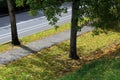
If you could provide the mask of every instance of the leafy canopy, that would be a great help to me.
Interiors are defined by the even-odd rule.
[[[78,17],[81,22],[84,18],[84,17],[88,17],[89,18],[89,22],[94,26],[99,27],[103,29],[113,28],[117,27],[119,30],[120,26],[120,0],[79,0],[79,11],[76,12],[79,13],[75,16]],[[26,4],[30,6],[30,11],[29,13],[33,15],[36,15],[37,13],[37,11],[41,10],[45,13],[44,14],[50,22],[50,23],[54,25],[58,20],[59,18],[56,16],[61,16],[61,12],[62,13],[67,11],[67,8],[61,8],[60,6],[65,2],[71,2],[74,0],[16,0],[17,6],[24,6],[22,5]]]

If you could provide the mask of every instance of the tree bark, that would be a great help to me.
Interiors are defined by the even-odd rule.
[[[78,4],[79,0],[73,0],[72,5],[72,13],[71,26],[71,31],[70,44],[70,52],[69,57],[73,59],[79,59],[78,55],[77,54],[76,41],[77,43],[77,33],[78,21],[78,17],[79,3]]]
[[[19,39],[18,38],[17,29],[15,16],[13,4],[12,0],[7,0],[7,2],[9,14],[11,26],[11,30],[12,42],[13,45],[20,45]]]

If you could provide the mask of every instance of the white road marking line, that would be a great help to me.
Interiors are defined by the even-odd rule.
[[[50,22],[45,22],[45,23],[33,26],[33,27],[26,28],[19,30],[18,31],[19,34],[25,32],[35,29],[44,27],[45,26],[50,25],[48,23]],[[11,35],[11,33],[5,33],[7,34],[0,35],[0,39],[2,39],[7,37]],[[62,18],[59,19],[62,19],[57,22],[61,22],[71,17],[71,15],[67,16],[66,16]],[[41,26],[43,27],[40,27]]]
[[[25,23],[34,21],[42,18],[47,18],[44,16],[37,18],[25,21],[24,21],[17,23],[17,25]],[[1,27],[0,29],[4,29],[10,27],[10,23],[8,26]],[[68,12],[72,10],[70,7],[67,11],[68,11]]]

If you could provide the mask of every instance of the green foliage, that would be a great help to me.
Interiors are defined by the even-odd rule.
[[[12,62],[6,65],[0,66],[0,79],[5,80],[42,80],[55,80],[59,77],[63,76],[66,71],[70,71],[72,70],[68,70],[73,66],[74,62],[72,60],[68,59],[69,47],[69,41],[65,41],[65,42],[60,43],[56,45],[46,49],[44,49],[36,53],[32,54],[28,56]],[[79,55],[84,56],[89,55],[87,54],[91,55],[91,51],[94,51],[98,49],[102,49],[100,48],[110,44],[115,41],[120,39],[119,33],[115,32],[109,32],[108,35],[104,34],[104,33],[100,35],[96,36],[95,37],[91,36],[91,32],[87,33],[78,37],[77,41],[78,51]],[[115,61],[111,61],[115,63],[114,65],[113,63],[113,68],[106,69],[107,66],[108,68],[111,64],[112,66],[111,62],[107,61],[107,59],[100,61],[99,60],[97,61],[93,64],[90,65],[93,65],[86,68],[83,67],[83,70],[79,70],[79,76],[73,74],[68,77],[74,77],[73,79],[68,78],[67,80],[74,80],[76,79],[79,80],[79,78],[77,79],[77,77],[82,76],[83,80],[85,80],[85,78],[90,78],[85,76],[95,77],[92,75],[96,75],[99,76],[98,72],[99,73],[103,73],[98,71],[101,70],[103,70],[105,68],[106,70],[103,77],[107,77],[105,79],[110,76],[113,75],[111,70],[109,69],[114,69],[116,68],[115,72],[112,72],[116,74],[114,75],[117,76],[116,73],[119,72],[119,65],[120,59],[114,60]],[[86,72],[84,70],[88,70],[88,74],[84,74],[84,76],[80,75],[81,74]],[[91,68],[92,66],[96,68]],[[31,40],[33,37],[32,35]],[[105,78],[101,79],[104,80],[104,79]],[[108,71],[110,70],[111,72]],[[109,73],[108,75],[106,74]],[[30,39],[29,37],[28,39]],[[109,60],[111,60],[110,58]],[[99,64],[100,62],[100,66]],[[91,76],[90,74],[91,72]],[[119,78],[117,79],[119,80]],[[27,42],[27,39],[26,40]]]
[[[86,1],[86,4],[88,8],[87,11],[88,9],[87,15],[88,13],[87,17],[88,15],[93,22],[93,25],[97,27],[99,27],[103,29],[111,28],[114,29],[115,28],[120,29],[120,24],[119,26],[120,20],[120,0],[88,0],[90,1]]]
[[[83,67],[73,73],[67,75],[60,79],[58,80],[120,80],[119,74],[120,76],[120,70],[119,72],[120,68],[120,49],[114,53],[113,54],[112,56],[107,56],[103,58],[96,60],[95,60],[92,62],[83,66],[81,66]],[[115,54],[117,55],[114,55]]]
[[[24,1],[22,0],[15,0],[15,2],[17,5],[15,6],[19,7],[17,6],[21,7],[19,6],[24,6]]]
[[[53,28],[46,30],[42,32],[39,32],[35,34],[32,34],[32,35],[21,38],[20,40],[22,44],[23,45],[24,45],[31,42],[41,39],[42,39],[49,36],[62,32],[66,30],[70,29],[70,23],[65,23],[67,24],[60,25],[58,29],[58,26],[55,26],[55,28]],[[12,45],[11,47],[10,41],[9,43],[3,44],[1,45],[0,43],[0,52],[1,52],[12,49],[13,47]],[[56,32],[56,30],[57,30],[57,31]],[[15,46],[14,45],[14,47],[15,47]]]
[[[101,29],[113,28],[111,29],[115,28],[120,29],[120,11],[119,13],[120,9],[120,0],[80,0],[78,4],[79,4],[79,11],[75,12],[77,13],[76,17],[80,19],[78,20],[82,20],[85,16],[90,18],[90,21],[93,26],[103,28]],[[58,14],[60,17],[62,12],[66,12],[67,11],[66,9],[68,8],[61,8],[59,7],[63,4],[62,3],[66,2],[70,2],[73,0],[16,0],[17,5],[24,5],[24,3],[30,6],[30,13],[34,15],[35,15],[36,12],[34,11],[42,10],[47,18],[50,22],[50,24],[55,25],[55,24],[58,20]]]
[[[29,13],[30,15],[35,16],[36,16],[38,12],[35,10],[30,10]]]
[[[60,8],[60,6],[61,6],[63,2],[60,0],[16,0],[16,4],[19,6],[23,6],[24,4],[24,3],[30,6],[30,12],[29,13],[33,15],[36,15],[37,11],[41,10],[45,13],[44,14],[50,22],[51,25],[55,25],[55,23],[60,19],[56,16],[61,16],[62,11],[63,12],[66,12],[68,10],[65,8]]]

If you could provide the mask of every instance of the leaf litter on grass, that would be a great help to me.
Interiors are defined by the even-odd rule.
[[[77,43],[78,49],[78,53],[80,57],[80,60],[76,61],[77,60],[72,60],[68,58],[69,50],[69,41],[66,41],[58,44],[49,48],[45,49],[44,49],[40,51],[35,54],[32,54],[26,57],[23,57],[23,58],[12,62],[0,68],[0,74],[1,72],[0,78],[3,78],[3,80],[15,79],[22,80],[53,80],[75,70],[76,70],[82,66],[84,64],[90,63],[91,61],[103,56],[100,50],[101,50],[103,47],[105,52],[107,50],[105,49],[111,50],[110,48],[113,47],[108,44],[115,42],[116,43],[115,46],[117,45],[118,46],[119,41],[118,41],[119,37],[120,36],[117,36],[118,33],[115,33],[111,34],[111,36],[114,35],[116,36],[112,37],[106,36],[107,35],[103,34],[100,36],[92,37],[90,32],[85,34],[78,37],[78,45]],[[104,39],[106,38],[109,40],[102,41],[106,44],[100,44],[100,43],[101,39],[100,38]],[[118,43],[113,40],[114,37],[116,41],[117,39]],[[98,46],[94,46],[90,44],[98,45],[96,44],[99,44]],[[106,45],[110,46],[105,48]],[[101,56],[98,56],[98,54],[101,54]],[[99,40],[100,41],[95,41],[95,40]],[[111,51],[107,51],[108,53]],[[90,39],[85,39],[88,38]],[[85,43],[87,44],[82,44]],[[108,38],[106,37],[110,37]],[[113,50],[115,49],[111,49]],[[97,54],[97,58],[96,56]]]

